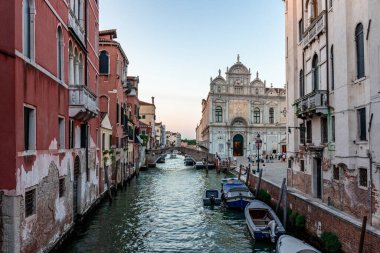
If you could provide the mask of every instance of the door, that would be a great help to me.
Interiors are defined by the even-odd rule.
[[[244,155],[243,150],[243,139],[242,135],[238,134],[234,136],[233,141],[233,156],[242,156]]]
[[[319,158],[314,158],[313,169],[313,173],[314,193],[317,198],[321,198],[322,196],[322,176],[321,159]]]
[[[78,208],[78,191],[79,185],[80,167],[80,161],[78,155],[75,159],[74,164],[74,172],[73,191],[73,220],[74,222],[77,220]]]

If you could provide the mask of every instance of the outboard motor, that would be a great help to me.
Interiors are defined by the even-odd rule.
[[[215,204],[215,197],[216,196],[212,195],[210,197],[210,204],[213,205]]]
[[[267,227],[269,228],[270,238],[271,236],[271,241],[274,243],[276,240],[276,228],[277,226],[275,221],[273,220],[272,220],[268,223]]]

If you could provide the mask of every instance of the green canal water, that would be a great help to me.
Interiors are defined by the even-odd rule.
[[[226,210],[222,207],[204,207],[202,201],[202,193],[209,188],[220,189],[220,182],[225,174],[217,174],[211,169],[207,177],[204,170],[198,170],[183,165],[183,157],[179,156],[174,159],[167,158],[165,164],[157,164],[157,168],[155,168],[140,172],[140,176],[132,180],[125,190],[119,191],[111,206],[105,200],[89,220],[59,252],[110,252],[114,253],[125,252],[224,252],[228,253],[239,252],[254,252],[258,253],[275,252],[274,246],[267,243],[255,243],[251,238],[242,212]]]

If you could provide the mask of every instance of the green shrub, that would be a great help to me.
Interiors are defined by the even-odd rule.
[[[267,191],[260,189],[258,196],[259,199],[268,204],[272,203],[271,202],[271,196]]]
[[[289,217],[289,222],[293,225],[295,225],[296,218],[298,215],[298,213],[294,211],[294,212],[291,213]]]
[[[295,222],[296,227],[300,228],[304,228],[305,226],[305,216],[300,214],[297,217],[296,215]]]
[[[341,244],[336,234],[335,234],[331,232],[323,232],[321,236],[321,239],[323,248],[326,252],[333,253],[337,253],[341,252]]]

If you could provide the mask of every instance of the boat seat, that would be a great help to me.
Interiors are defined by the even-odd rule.
[[[255,225],[258,226],[266,226],[269,222],[271,220],[266,221],[268,220],[258,219],[254,219],[252,220]]]

